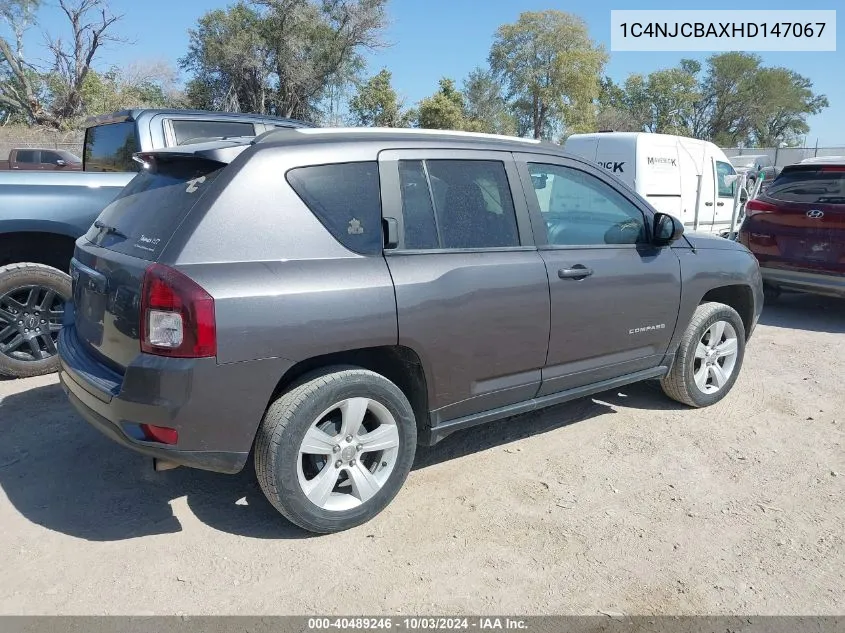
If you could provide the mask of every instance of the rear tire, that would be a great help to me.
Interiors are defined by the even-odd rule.
[[[71,280],[68,275],[50,266],[32,263],[16,263],[0,267],[0,375],[11,377],[29,377],[51,373],[58,370],[59,362],[55,342],[62,319],[65,302],[71,298]]]
[[[664,393],[676,401],[698,408],[714,404],[726,396],[733,386],[741,370],[745,347],[745,331],[743,322],[737,312],[729,306],[713,301],[699,305],[682,337],[674,362],[669,372],[660,382]]]
[[[351,367],[332,367],[306,377],[270,405],[259,428],[255,445],[255,466],[257,478],[264,493],[277,510],[293,523],[306,530],[318,533],[330,533],[348,529],[368,521],[384,509],[396,495],[406,479],[414,459],[417,440],[416,422],[411,405],[401,390],[386,378],[369,370]]]

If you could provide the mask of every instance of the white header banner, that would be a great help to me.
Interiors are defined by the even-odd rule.
[[[611,10],[611,51],[662,51],[685,52],[730,51],[760,52],[767,51],[836,51],[836,10]]]

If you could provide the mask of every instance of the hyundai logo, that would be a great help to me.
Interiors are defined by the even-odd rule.
[[[806,213],[806,217],[813,219],[820,219],[824,216],[824,212],[820,210],[811,210]]]

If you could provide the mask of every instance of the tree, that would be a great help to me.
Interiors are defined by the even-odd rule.
[[[91,70],[87,76],[81,92],[86,115],[95,115],[135,107],[177,107],[183,104],[184,96],[176,87],[176,73],[167,63],[143,63],[137,62],[122,69],[114,67],[103,73]]]
[[[391,72],[383,68],[379,73],[358,86],[356,94],[351,98],[349,103],[350,117],[353,125],[362,126],[389,127],[407,127],[410,121],[407,114],[404,110],[402,101],[397,95],[391,84]]]
[[[244,0],[227,9],[211,11],[200,19],[197,29],[191,30],[189,52],[179,61],[182,68],[194,74],[186,92],[194,104],[217,109],[253,112],[299,118],[318,118],[322,101],[330,91],[351,83],[364,66],[362,51],[383,47],[382,33],[386,24],[385,0]]]
[[[495,35],[489,58],[491,69],[507,88],[508,96],[523,127],[529,127],[535,139],[550,135],[554,129],[565,126],[576,130],[591,127],[595,115],[593,105],[599,94],[599,79],[607,59],[604,49],[590,39],[585,22],[577,16],[554,10],[522,13],[516,23],[501,26]]]
[[[778,146],[782,143],[789,145],[795,145],[810,131],[806,121],[808,115],[816,114],[830,105],[825,95],[815,95],[812,90],[812,82],[807,78],[786,68],[768,68],[761,71],[755,81],[759,103],[765,104],[765,108],[754,117],[752,135],[758,146]]]
[[[34,15],[40,4],[37,0],[3,0],[0,4],[0,13],[15,35],[15,47],[0,36],[0,68],[5,80],[0,85],[0,106],[18,112],[27,120],[34,123],[59,128],[82,115],[84,107],[82,96],[83,87],[97,53],[105,43],[117,40],[111,33],[112,26],[122,17],[109,14],[106,0],[58,0],[58,6],[67,18],[71,29],[71,36],[68,44],[60,37],[47,36],[47,45],[52,55],[52,66],[46,78],[23,58],[22,35],[34,20]]]
[[[702,84],[703,106],[708,110],[708,126],[707,137],[714,142],[723,146],[732,146],[747,142],[753,129],[754,105],[758,98],[756,91],[756,79],[761,68],[762,60],[758,55],[740,52],[730,52],[711,56],[707,61],[707,73]]]
[[[446,77],[439,80],[439,88],[432,96],[422,99],[418,105],[418,124],[419,128],[458,130],[466,129],[467,121],[464,111],[464,98],[460,91],[456,88],[454,80]]]
[[[463,89],[465,117],[472,121],[471,126],[482,132],[495,134],[516,135],[516,120],[509,110],[508,104],[503,95],[501,83],[496,79],[492,72],[479,67],[470,72],[464,83]]]

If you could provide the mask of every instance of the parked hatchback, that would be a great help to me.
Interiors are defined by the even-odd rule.
[[[845,296],[845,162],[820,161],[787,166],[762,195],[746,204],[746,217],[738,239],[749,248],[759,260],[764,281],[770,294],[774,297],[783,289],[795,290],[835,296]]]
[[[381,511],[400,489],[411,467],[417,443],[431,444],[458,430],[646,379],[661,379],[667,395],[690,406],[706,406],[724,398],[738,377],[746,346],[763,304],[758,263],[741,244],[708,235],[685,235],[678,219],[654,211],[642,198],[600,167],[561,152],[558,147],[520,139],[443,132],[303,129],[267,133],[253,142],[240,140],[138,155],[145,167],[78,242],[72,267],[73,297],[60,338],[61,381],[72,403],[89,422],[125,446],[155,458],[159,469],[181,464],[230,474],[242,469],[252,451],[261,488],[280,513],[307,530],[331,532],[362,523]]]

